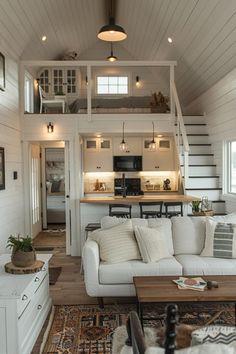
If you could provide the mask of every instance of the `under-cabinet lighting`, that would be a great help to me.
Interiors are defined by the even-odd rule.
[[[164,177],[174,176],[176,173],[176,171],[142,171],[138,174],[140,174],[140,176],[151,176],[149,177],[154,176],[152,177],[157,176],[166,176]]]
[[[171,37],[168,37],[168,42],[170,43],[174,42],[173,41]]]
[[[114,172],[85,172],[84,175],[90,177],[88,176],[93,177],[105,176],[104,177],[106,176],[108,177],[110,176],[114,176]]]
[[[43,35],[42,37],[42,41],[46,41],[47,39],[46,35]]]

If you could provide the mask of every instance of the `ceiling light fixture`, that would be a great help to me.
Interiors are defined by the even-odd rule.
[[[168,37],[168,42],[170,43],[174,42],[173,41],[171,37]]]
[[[152,122],[153,129],[153,133],[151,142],[149,144],[149,150],[154,151],[156,148],[156,143],[154,137],[154,122]]]
[[[115,25],[115,20],[113,10],[113,0],[110,0],[110,13],[109,24],[103,26],[100,30],[97,36],[100,40],[112,42],[121,41],[127,38],[127,35],[124,29],[120,26],[116,24]]]
[[[139,76],[136,76],[136,86],[139,87],[140,85]]]
[[[47,38],[45,34],[43,37],[42,35],[42,41],[46,41]]]
[[[121,151],[125,151],[127,148],[126,141],[125,143],[124,136],[124,130],[125,122],[123,122],[122,133],[122,140],[120,144],[120,149]]]
[[[107,61],[114,62],[119,59],[117,57],[113,55],[113,45],[111,41],[111,51],[110,55],[106,58]]]

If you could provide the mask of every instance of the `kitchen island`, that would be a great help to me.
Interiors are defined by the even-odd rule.
[[[184,215],[188,215],[188,207],[189,203],[194,200],[198,200],[199,198],[193,196],[189,196],[181,194],[173,194],[166,192],[168,193],[154,194],[149,194],[137,196],[128,196],[124,198],[120,196],[116,196],[112,195],[109,196],[105,195],[101,196],[101,195],[96,196],[92,195],[87,197],[87,196],[80,199],[81,228],[81,248],[85,241],[85,228],[88,223],[99,223],[102,217],[109,215],[109,204],[132,204],[132,217],[135,218],[140,217],[140,213],[139,202],[153,202],[157,201],[170,202],[183,202],[184,206]]]

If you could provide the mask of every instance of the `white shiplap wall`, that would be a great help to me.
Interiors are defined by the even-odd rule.
[[[206,120],[208,127],[208,131],[210,135],[210,141],[212,144],[212,148],[214,155],[215,162],[217,165],[217,172],[220,176],[222,185],[223,157],[223,142],[232,139],[236,140],[236,69],[234,69],[216,84],[197,99],[190,104],[186,109],[186,114],[202,114],[204,111],[206,115]],[[222,199],[226,200],[226,212],[236,212],[236,196],[223,195]]]
[[[12,53],[8,49],[7,44],[0,41],[0,50],[5,55],[6,65],[6,88],[5,92],[0,91],[0,146],[5,148],[5,181],[6,189],[0,191],[0,254],[6,251],[5,247],[9,235],[14,234],[23,233],[24,229],[23,200],[23,190],[21,142],[20,122],[19,113],[18,64],[17,58],[13,58]],[[17,171],[18,175],[18,179],[13,181],[13,171]]]

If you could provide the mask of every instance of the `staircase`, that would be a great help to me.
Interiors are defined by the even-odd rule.
[[[209,136],[206,132],[205,116],[187,116],[183,117],[189,145],[189,178],[187,188],[185,188],[185,194],[201,198],[206,195],[211,203],[215,214],[225,214],[225,202],[220,199],[222,190],[219,186],[219,176],[216,175],[216,166],[214,163],[214,154],[212,154],[211,144],[209,142]],[[181,152],[180,157],[180,162],[183,179],[184,179],[183,155]],[[191,215],[191,206],[188,211]]]

